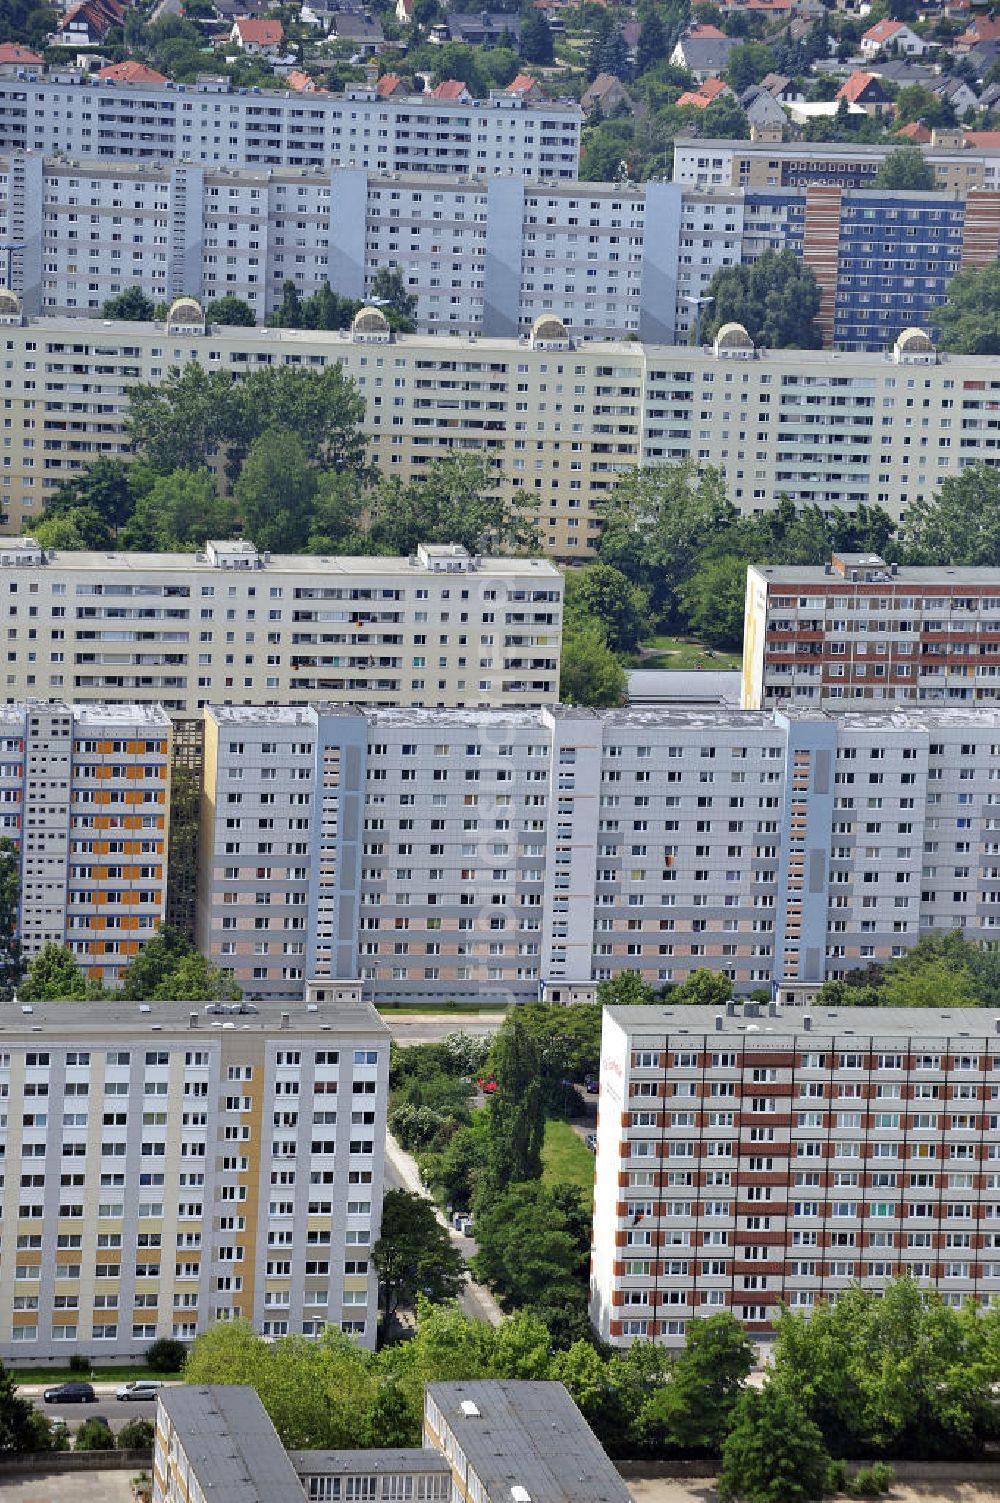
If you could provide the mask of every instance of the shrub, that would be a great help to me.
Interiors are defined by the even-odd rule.
[[[832,1495],[844,1492],[847,1486],[848,1476],[847,1466],[845,1461],[839,1459],[831,1461],[827,1471],[825,1483],[825,1493]]]
[[[893,1479],[893,1469],[884,1462],[877,1462],[869,1466],[862,1466],[847,1482],[844,1490],[853,1498],[874,1498],[890,1489]]]
[[[91,1370],[91,1359],[87,1356],[79,1353],[75,1353],[68,1358],[68,1369],[71,1373],[76,1374],[88,1375]]]
[[[117,1437],[117,1448],[123,1450],[152,1450],[155,1436],[155,1429],[153,1424],[150,1420],[142,1418],[136,1418],[127,1422],[122,1428]]]
[[[186,1358],[186,1348],[183,1342],[174,1338],[162,1337],[152,1343],[146,1353],[146,1365],[154,1372],[171,1374],[181,1372]]]
[[[88,1419],[81,1424],[76,1435],[74,1449],[78,1451],[93,1450],[111,1450],[115,1448],[115,1438],[110,1429],[95,1419]]]

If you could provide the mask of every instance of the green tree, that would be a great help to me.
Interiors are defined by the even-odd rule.
[[[678,593],[680,606],[686,617],[686,628],[696,637],[710,646],[725,649],[736,649],[742,643],[746,593],[747,561],[739,556],[728,554],[715,558],[706,558],[680,587]]]
[[[250,449],[234,489],[234,494],[245,529],[260,549],[283,553],[303,552],[309,538],[319,474],[308,459],[301,439],[295,432],[271,428],[263,432]]]
[[[53,515],[46,513],[32,527],[32,534],[42,548],[69,551],[113,549],[115,545],[115,535],[94,509],[90,507],[80,507],[75,510]]]
[[[586,1285],[583,1274],[589,1248],[581,1247],[553,1190],[537,1181],[512,1183],[503,1191],[489,1197],[476,1211],[477,1252],[472,1263],[477,1277],[489,1283],[502,1301],[538,1315],[561,1345],[586,1334]]]
[[[230,977],[200,954],[185,936],[163,925],[152,938],[146,942],[129,963],[122,978],[121,995],[123,999],[137,1001],[170,1000],[198,1001],[239,1000],[241,993]]]
[[[648,10],[642,21],[636,48],[636,73],[639,77],[656,64],[664,60],[669,55],[668,37],[662,19],[656,10]]]
[[[959,272],[949,283],[945,305],[935,311],[934,320],[939,330],[938,347],[952,353],[975,355],[992,355],[1000,353],[1000,262],[991,262],[982,268],[969,267]]]
[[[936,188],[936,180],[934,170],[925,159],[919,146],[908,145],[895,148],[885,157],[871,181],[873,189],[886,190],[929,191]]]
[[[620,662],[608,646],[604,630],[596,621],[568,622],[564,628],[560,668],[560,699],[563,703],[597,707],[622,705],[626,699],[627,683],[625,671]]]
[[[21,976],[22,965],[18,932],[20,888],[20,857],[17,845],[6,835],[0,838],[0,998],[9,999]]]
[[[408,291],[402,270],[398,267],[380,267],[373,279],[371,291],[372,298],[383,310],[395,329],[400,332],[413,332],[418,308],[418,297]]]
[[[822,345],[822,333],[816,321],[820,306],[820,291],[813,269],[802,262],[793,250],[765,251],[754,264],[722,268],[713,277],[707,293],[713,300],[702,323],[703,342],[710,343],[723,325],[732,322],[742,324],[757,347],[817,349]]]
[[[732,1499],[745,1503],[814,1503],[823,1496],[830,1459],[819,1429],[805,1413],[786,1386],[769,1379],[760,1389],[746,1388],[740,1394],[722,1452],[723,1462],[717,1483],[719,1497],[725,1503]]]
[[[0,1363],[0,1456],[11,1456],[38,1449],[32,1425],[33,1407],[29,1399],[18,1396],[16,1385],[4,1366]]]
[[[625,970],[612,977],[600,982],[597,988],[597,1002],[601,1007],[613,1005],[648,1005],[654,1001],[654,992],[637,971]]]
[[[605,522],[598,546],[600,560],[617,568],[645,591],[654,616],[669,626],[685,619],[678,592],[708,552],[722,545],[738,516],[727,496],[722,473],[709,468],[699,472],[689,460],[679,464],[643,468],[630,472],[617,484],[604,508]]]
[[[205,319],[210,324],[234,326],[253,327],[256,323],[256,314],[247,302],[231,294],[227,294],[208,303],[205,308]]]
[[[538,546],[537,526],[528,514],[531,504],[520,492],[505,495],[502,476],[490,456],[469,452],[457,452],[433,461],[423,469],[421,477],[405,485],[395,480],[382,480],[372,493],[369,540],[376,551],[403,555],[414,552],[419,543],[445,544],[455,542],[474,554],[489,551],[504,553]]]
[[[199,364],[190,361],[184,368],[170,367],[165,378],[150,384],[138,383],[129,390],[128,432],[133,448],[142,454],[157,475],[168,475],[177,470],[198,471],[226,445],[234,425],[234,388],[228,373],[220,370],[208,372]]]
[[[182,1372],[187,1354],[187,1348],[183,1342],[173,1337],[160,1337],[155,1340],[146,1351],[145,1358],[146,1365],[152,1372],[169,1374]]]
[[[669,1383],[655,1391],[643,1409],[641,1423],[646,1432],[685,1452],[720,1453],[732,1421],[733,1412],[754,1365],[754,1347],[739,1321],[726,1312],[690,1324],[687,1340],[672,1369]]]
[[[565,619],[585,623],[592,619],[604,629],[607,644],[615,653],[634,652],[652,627],[648,599],[640,587],[632,584],[622,571],[604,563],[598,562],[567,570],[565,590]]]
[[[156,477],[151,486],[137,501],[134,513],[121,529],[120,542],[124,548],[153,552],[195,551],[211,539],[225,539],[233,536],[237,529],[237,513],[233,498],[219,495],[213,476],[205,467],[197,470],[178,469],[166,475]]]
[[[911,84],[900,89],[895,101],[896,111],[893,122],[897,129],[902,125],[919,120],[929,127],[953,126],[955,122],[955,109],[948,99],[940,98],[923,84]],[[934,189],[936,185],[933,169],[925,163],[918,147],[910,147],[906,150],[915,150],[920,158],[919,165],[925,168],[926,179],[917,181],[912,185],[920,189]],[[909,178],[917,176],[914,165],[905,167],[904,175]],[[880,172],[897,153],[893,152],[880,167]],[[911,182],[907,181],[893,186],[911,187]]]
[[[115,1437],[109,1426],[102,1424],[95,1419],[85,1419],[80,1425],[76,1433],[73,1450],[80,1451],[111,1450],[115,1449]]]
[[[190,941],[194,941],[201,796],[200,778],[193,770],[177,763],[172,767],[170,783],[169,858],[167,875],[166,922],[169,927],[176,929]]]
[[[750,136],[750,124],[748,116],[736,99],[728,95],[721,95],[714,99],[699,115],[699,134],[706,139],[725,139],[748,140]]]
[[[976,464],[945,478],[935,496],[914,501],[907,510],[904,523],[908,562],[938,566],[995,566],[1000,563],[1000,472],[985,464]]]
[[[110,320],[139,321],[151,321],[154,316],[154,303],[138,286],[133,286],[109,298],[104,302],[101,313],[102,318]]]
[[[384,1196],[380,1236],[372,1251],[372,1263],[378,1275],[383,1338],[387,1334],[396,1311],[402,1305],[413,1308],[418,1294],[435,1303],[457,1298],[465,1281],[464,1262],[438,1218],[432,1203],[423,1197],[400,1189],[391,1189]]]
[[[365,1419],[364,1444],[372,1448],[413,1447],[419,1445],[421,1437],[420,1415],[414,1412],[414,1407],[404,1387],[392,1378],[379,1383],[368,1409]]]
[[[155,1437],[155,1427],[151,1420],[137,1417],[128,1421],[119,1432],[116,1438],[116,1447],[121,1450],[145,1450],[152,1451]]]
[[[682,982],[671,989],[668,995],[671,1004],[714,1006],[724,1005],[733,995],[733,986],[731,980],[721,973],[702,968],[694,971]]]
[[[554,59],[554,46],[551,30],[543,14],[533,9],[522,18],[521,25],[520,55],[526,63],[540,65],[550,65]]]
[[[538,1045],[515,1010],[505,1021],[492,1044],[490,1059],[497,1087],[486,1108],[489,1124],[489,1177],[493,1193],[503,1190],[513,1181],[535,1179],[541,1174],[541,1149],[544,1132],[543,1100],[540,1082],[541,1062]]]
[[[725,80],[737,95],[742,94],[750,86],[757,83],[769,73],[774,71],[775,64],[774,55],[769,47],[758,41],[748,41],[735,47],[730,51],[725,70]]]
[[[24,1001],[65,1000],[82,1000],[100,994],[100,988],[90,983],[70,950],[62,944],[49,942],[31,960],[19,989],[19,995]]]
[[[47,500],[43,521],[65,515],[74,515],[80,511],[95,513],[113,537],[131,514],[135,504],[132,467],[120,460],[101,456],[79,473],[61,483]]]

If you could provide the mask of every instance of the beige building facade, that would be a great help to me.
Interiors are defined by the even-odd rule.
[[[509,493],[528,498],[545,552],[568,561],[589,556],[601,529],[603,507],[619,478],[635,467],[688,460],[723,470],[730,499],[743,512],[765,511],[786,497],[824,509],[877,503],[897,517],[967,464],[998,460],[994,410],[1000,391],[1000,357],[939,356],[921,330],[906,331],[886,353],[756,350],[739,325],[726,326],[712,347],[664,346],[632,342],[575,344],[559,320],[542,317],[527,339],[391,336],[378,312],[368,311],[345,333],[206,327],[197,306],[187,299],[166,325],[47,319],[25,323],[14,297],[0,296],[0,340],[5,345],[3,449],[0,453],[0,516],[8,533],[28,532],[54,489],[100,455],[127,456],[125,424],[129,387],[190,363],[235,374],[260,366],[320,369],[335,361],[356,381],[364,400],[371,459],[383,474],[408,480],[437,457],[465,449],[487,453],[498,461]]]
[[[265,1336],[318,1335],[329,1325],[374,1346],[377,1291],[369,1257],[380,1227],[389,1045],[387,1028],[369,1007],[292,1006],[280,1015],[218,1004],[37,1003],[6,1024],[0,1057],[8,1172],[0,1266],[0,1353],[5,1362],[63,1361],[76,1350],[99,1360],[137,1361],[160,1335],[188,1341],[220,1319],[246,1318]]]
[[[0,580],[9,601],[3,694],[10,699],[69,695],[78,700],[122,698],[161,706],[174,717],[197,718],[208,701],[239,705],[337,700],[387,704],[472,705],[543,704],[557,699],[563,587],[562,574],[547,560],[474,558],[458,545],[421,547],[409,558],[261,554],[246,540],[210,542],[204,554],[116,554],[42,551],[29,537],[0,541]]]

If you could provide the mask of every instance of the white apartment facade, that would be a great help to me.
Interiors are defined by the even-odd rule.
[[[103,701],[117,697],[163,707],[173,716],[194,719],[209,700],[244,705],[336,699],[388,704],[544,704],[558,697],[563,579],[548,561],[473,557],[458,545],[422,547],[410,558],[260,554],[248,540],[210,542],[204,554],[117,554],[43,551],[30,537],[0,542],[0,578],[9,604],[3,693],[9,698],[61,696]]]
[[[117,982],[131,959],[165,919],[166,904],[171,748],[171,721],[157,705],[109,704],[68,705],[56,699],[0,706],[0,834],[14,842],[18,855],[19,881],[17,933],[24,959],[29,962],[48,942],[67,946],[90,978],[108,984]],[[21,625],[11,629],[27,635],[31,628]]]
[[[164,1335],[189,1340],[221,1319],[247,1318],[261,1335],[319,1335],[328,1325],[374,1347],[377,1291],[369,1256],[380,1227],[389,1047],[387,1028],[369,1007],[294,1006],[280,1015],[160,1001],[153,1004],[36,1004],[7,1022],[0,1052],[0,1107],[5,1129],[4,1239],[0,1252],[0,1353],[4,1361],[64,1363],[75,1350],[106,1360],[139,1361],[152,1340]]]
[[[812,1014],[750,1004],[718,1010],[702,1007],[606,1008],[604,1013],[591,1269],[591,1320],[600,1339],[621,1348],[638,1339],[682,1347],[693,1321],[726,1309],[759,1341],[772,1335],[779,1305],[806,1312],[820,1300],[835,1300],[856,1282],[876,1292],[905,1272],[953,1306],[1000,1304],[1000,1153],[996,1135],[1000,1072],[1000,1025],[986,1009],[839,1009]]]
[[[318,368],[337,361],[365,398],[370,458],[383,473],[409,480],[433,459],[457,449],[474,449],[496,457],[509,490],[530,497],[545,553],[572,560],[591,553],[602,524],[601,507],[620,476],[637,466],[685,460],[722,469],[732,503],[748,514],[776,506],[783,496],[826,509],[876,503],[901,518],[912,501],[935,494],[942,479],[973,463],[996,463],[998,450],[991,409],[1000,390],[1000,357],[938,356],[927,336],[910,330],[885,354],[814,351],[757,351],[738,326],[729,326],[709,349],[621,341],[578,344],[558,319],[541,316],[528,339],[391,336],[371,311],[344,333],[205,327],[190,299],[166,325],[49,318],[25,322],[16,298],[0,294],[0,343],[4,345],[3,444],[0,450],[0,528],[29,533],[50,492],[100,455],[128,457],[125,417],[132,384],[161,380],[170,368],[193,362],[237,375],[254,365]]]
[[[27,152],[0,159],[0,227],[15,249],[9,254],[10,283],[30,314],[97,317],[106,298],[135,285],[158,304],[183,293],[207,300],[230,294],[246,300],[261,321],[280,303],[286,281],[307,297],[329,282],[340,295],[364,298],[381,268],[398,266],[417,301],[416,322],[420,333],[527,335],[539,313],[552,313],[584,340],[631,335],[670,341],[675,325],[679,188],[670,184],[626,185],[533,180],[512,172],[473,175],[374,171],[348,166],[321,169],[212,167],[191,162],[72,160]]]
[[[592,711],[569,708],[499,711],[369,710],[317,705],[302,709],[208,708],[196,932],[199,946],[255,997],[285,998],[307,983],[358,989],[377,1000],[591,999],[598,981],[634,969],[653,985],[679,982],[699,968],[723,971],[743,993],[765,986],[800,1004],[826,979],[904,954],[927,931],[961,929],[970,939],[995,940],[1000,919],[1000,711],[930,708],[832,714],[803,707],[764,713],[728,708]]]
[[[538,105],[502,92],[486,100],[463,103],[422,96],[383,99],[372,85],[354,86],[339,94],[232,88],[227,79],[205,77],[192,84],[134,84],[98,79],[71,71],[26,70],[23,77],[0,77],[0,150],[128,161],[187,161],[225,167],[288,167],[329,170],[331,165],[355,166],[378,172],[442,172],[467,176],[513,173],[541,179],[577,177],[582,113],[576,102],[546,101]]]

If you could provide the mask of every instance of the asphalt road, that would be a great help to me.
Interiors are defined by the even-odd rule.
[[[99,1416],[105,1417],[116,1435],[130,1419],[139,1418],[155,1421],[156,1399],[119,1401],[115,1397],[119,1382],[98,1382],[93,1385],[98,1398],[97,1403],[77,1404],[45,1403],[42,1396],[45,1387],[56,1385],[30,1384],[18,1385],[19,1394],[32,1400],[33,1404],[51,1419],[62,1419],[73,1434],[84,1420]]]

